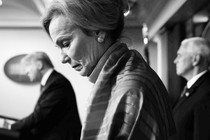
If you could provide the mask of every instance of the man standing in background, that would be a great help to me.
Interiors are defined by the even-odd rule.
[[[21,134],[21,139],[30,140],[79,140],[80,136],[81,128],[81,124],[78,111],[75,94],[73,89],[69,81],[61,74],[55,71],[54,67],[50,59],[46,53],[42,52],[35,52],[25,56],[21,61],[24,65],[25,71],[31,81],[38,81],[41,83],[41,87],[40,91],[41,93],[34,110],[30,115],[23,119],[18,121],[11,126],[11,130],[19,131]]]
[[[206,39],[199,37],[191,37],[193,38],[186,39],[182,42],[180,47],[177,53],[177,56],[174,62],[176,65],[176,71],[177,75],[181,76],[187,80],[187,83],[184,89],[179,98],[175,104],[173,108],[173,113],[175,124],[176,124],[177,132],[170,140],[209,140],[210,136],[209,131],[210,133],[210,74],[209,70],[210,58],[210,43]]]

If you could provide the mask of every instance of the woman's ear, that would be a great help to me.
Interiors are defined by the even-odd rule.
[[[96,32],[97,40],[99,43],[103,43],[105,39],[106,35],[106,32],[102,31],[98,31]]]

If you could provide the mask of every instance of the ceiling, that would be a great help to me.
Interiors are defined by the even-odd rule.
[[[39,23],[40,17],[40,12],[36,4],[35,5],[35,0],[2,0],[2,4],[3,3],[0,7],[0,27],[36,27],[40,26],[40,21]]]
[[[164,24],[168,23],[172,24],[182,19],[185,19],[196,12],[209,2],[209,0],[153,0],[128,0],[132,6],[131,7],[131,13],[126,18],[126,27],[142,27],[142,24],[145,23],[148,25],[149,31],[149,36],[152,37]],[[32,28],[36,27],[40,28],[41,26],[40,18],[41,14],[44,10],[45,6],[50,0],[2,0],[3,3],[0,7],[0,28],[10,28],[25,27]]]
[[[204,16],[210,17],[210,4],[209,0],[188,0],[167,22],[167,26],[170,26],[179,22],[183,22],[187,19],[195,17],[195,15]]]
[[[51,0],[2,0],[2,6],[0,6],[0,26],[3,27],[33,27],[40,26],[40,18],[41,14],[44,10],[46,2]],[[148,14],[150,12],[152,16],[153,14],[151,13],[157,13],[155,12],[151,12],[156,10],[153,9],[160,9],[158,8],[157,8],[161,6],[163,1],[168,1],[166,0],[129,0],[131,5],[132,5],[132,12],[126,18],[126,25],[129,26],[139,26],[145,21]],[[156,8],[152,7],[151,3],[156,6]]]

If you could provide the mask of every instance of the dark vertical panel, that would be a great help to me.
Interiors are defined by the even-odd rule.
[[[182,89],[185,84],[185,80],[182,78],[176,75],[176,67],[174,63],[173,62],[176,57],[176,54],[181,42],[186,36],[186,32],[185,25],[181,23],[174,25],[167,29],[168,33],[168,63],[169,69],[168,74],[168,90],[170,99],[172,104],[173,104],[175,100],[179,95]]]

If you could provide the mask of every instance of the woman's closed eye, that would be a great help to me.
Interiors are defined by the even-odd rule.
[[[62,43],[62,47],[66,48],[70,46],[70,41],[63,41]]]

